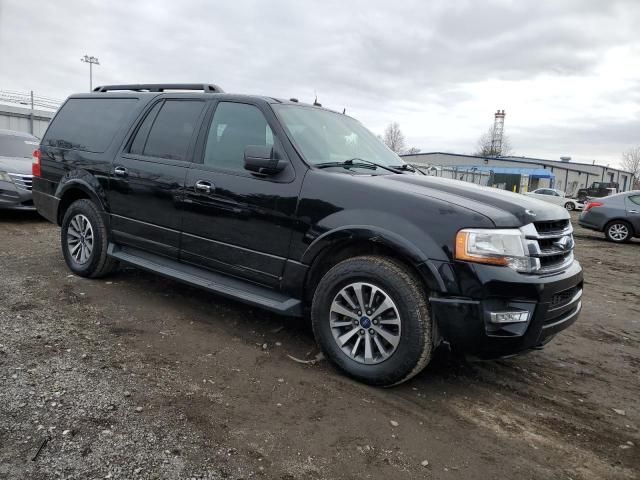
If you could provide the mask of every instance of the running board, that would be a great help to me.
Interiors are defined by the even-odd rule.
[[[224,275],[205,270],[131,247],[109,243],[107,254],[124,263],[168,277],[248,304],[288,316],[302,316],[302,311],[301,301],[270,289]]]

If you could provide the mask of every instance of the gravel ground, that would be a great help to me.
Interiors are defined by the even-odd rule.
[[[336,479],[340,478],[527,479],[640,479],[640,241],[621,246],[605,242],[602,235],[577,228],[577,255],[585,269],[584,310],[578,322],[542,350],[508,360],[481,362],[455,358],[444,351],[415,379],[394,389],[374,389],[348,380],[322,360],[303,365],[291,359],[314,360],[318,352],[307,324],[253,309],[134,269],[124,269],[104,280],[87,280],[68,274],[59,249],[59,229],[32,214],[0,212],[0,479],[183,479]]]

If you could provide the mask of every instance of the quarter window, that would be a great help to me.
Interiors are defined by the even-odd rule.
[[[127,115],[135,108],[136,99],[111,98],[74,98],[68,100],[58,113],[47,131],[43,141],[43,145],[67,149],[71,149],[99,153],[104,153],[113,140],[115,135],[125,122]]]
[[[274,135],[261,111],[255,106],[241,103],[221,102],[216,108],[209,131],[204,156],[204,165],[239,171],[244,171],[244,150],[248,145],[273,146],[274,142]]]
[[[198,124],[198,120],[205,102],[200,101],[166,100],[160,109],[152,124],[142,151],[142,155],[183,161],[187,159],[187,154],[190,143]],[[132,149],[141,147],[136,137],[132,145]],[[146,126],[142,123],[141,130]],[[138,134],[144,134],[140,130]]]

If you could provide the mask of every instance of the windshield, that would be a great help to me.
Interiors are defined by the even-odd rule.
[[[287,129],[290,136],[301,152],[306,161],[316,165],[329,162],[343,162],[352,159],[356,160],[360,159],[388,166],[399,166],[404,164],[400,157],[386,147],[379,139],[356,120],[345,115],[311,107],[292,105],[273,105],[274,109]]]
[[[39,143],[36,138],[8,135],[0,137],[0,156],[8,157],[31,158],[34,150],[38,148]]]

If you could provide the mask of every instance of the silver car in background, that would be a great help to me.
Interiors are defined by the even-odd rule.
[[[640,190],[635,190],[606,197],[593,199],[587,203],[579,218],[579,223],[583,228],[604,232],[608,240],[618,243],[628,242],[634,237],[640,237]]]
[[[37,149],[39,145],[38,138],[27,133],[0,129],[0,209],[4,208],[30,210],[35,209],[32,199],[32,159],[33,151]]]

